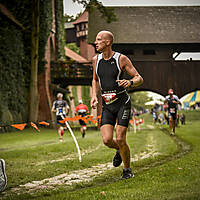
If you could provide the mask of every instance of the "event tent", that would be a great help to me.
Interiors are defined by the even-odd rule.
[[[162,105],[164,103],[162,101],[156,100],[151,100],[153,101],[146,102],[145,105],[156,105],[154,104]]]
[[[188,106],[192,106],[196,104],[196,103],[200,103],[200,90],[196,90],[198,91],[195,91],[191,93],[184,99],[183,104],[184,102],[184,108],[186,104],[186,107],[188,103]]]

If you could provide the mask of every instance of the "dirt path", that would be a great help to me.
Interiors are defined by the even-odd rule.
[[[104,173],[105,172],[114,168],[111,162],[103,164],[101,164],[87,168],[82,170],[78,170],[72,171],[69,173],[65,173],[49,178],[44,179],[40,181],[34,181],[27,183],[23,185],[19,185],[18,187],[14,188],[11,189],[12,192],[19,193],[19,194],[29,192],[27,193],[31,193],[37,190],[48,189],[52,189],[60,185],[70,185],[79,183],[84,182],[88,182],[92,180],[96,177]],[[137,155],[136,154],[134,158],[131,158],[131,162],[133,162],[151,157],[152,156],[158,155],[158,152],[155,152],[152,145],[148,145],[147,148],[147,152],[143,152]]]

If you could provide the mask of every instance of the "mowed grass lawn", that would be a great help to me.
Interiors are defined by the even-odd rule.
[[[40,133],[33,129],[0,134],[0,157],[6,161],[6,171],[8,179],[8,184],[6,190],[0,194],[0,199],[36,199],[81,200],[96,200],[100,199],[115,200],[121,199],[140,200],[162,200],[166,199],[181,200],[195,200],[200,199],[200,115],[200,111],[188,111],[186,114],[186,125],[177,127],[176,132],[177,137],[172,137],[167,133],[168,125],[156,125],[152,128],[152,119],[150,114],[144,115],[145,120],[145,124],[141,126],[141,130],[135,134],[132,127],[127,134],[127,138],[131,151],[131,157],[135,160],[130,164],[135,174],[134,178],[127,180],[120,180],[123,165],[118,168],[113,168],[104,171],[89,181],[77,183],[70,185],[61,184],[54,185],[52,189],[47,188],[43,189],[27,190],[19,186],[29,183],[60,175],[66,173],[79,173],[80,170],[89,169],[100,164],[106,164],[112,161],[115,151],[106,147],[103,145],[99,131],[87,131],[86,138],[83,139],[78,131],[74,132],[77,138],[82,154],[82,163],[79,162],[76,148],[72,138],[69,132],[65,132],[63,144],[58,141],[57,131],[52,129],[42,128]],[[181,141],[181,146],[176,144]]]

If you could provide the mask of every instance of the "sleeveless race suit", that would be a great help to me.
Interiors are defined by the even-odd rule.
[[[68,107],[68,105],[66,101],[64,100],[57,100],[53,102],[53,107],[56,111],[56,116],[57,124],[61,124],[59,121],[63,120],[63,116],[65,119],[66,115],[66,107]]]
[[[174,119],[172,120],[176,120],[177,112],[177,104],[173,103],[173,101],[179,102],[179,98],[175,95],[171,96],[173,97],[171,99],[169,94],[167,97],[166,95],[166,100],[168,104],[168,114],[169,118],[170,116]]]
[[[117,124],[123,126],[128,127],[130,114],[131,110],[131,104],[130,97],[127,93],[125,88],[121,87],[116,81],[122,79],[123,73],[123,72],[120,67],[119,62],[120,53],[116,52],[115,52],[113,56],[108,60],[104,60],[103,55],[102,53],[98,55],[97,60],[96,69],[96,73],[99,80],[100,88],[101,86],[102,98],[102,109],[101,126],[105,124],[110,124],[114,126],[115,126],[117,119]]]
[[[86,116],[88,111],[89,111],[87,106],[83,104],[79,104],[76,108],[75,111],[79,114],[77,115],[81,115],[81,117],[82,117]],[[81,126],[86,126],[86,123],[81,119],[79,119],[79,122]]]

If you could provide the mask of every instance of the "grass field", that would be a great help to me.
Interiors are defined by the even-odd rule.
[[[135,133],[131,127],[127,135],[127,139],[130,146],[132,162],[130,163],[136,177],[128,180],[120,180],[123,165],[118,168],[112,167],[112,161],[115,151],[106,147],[103,145],[99,131],[87,131],[86,138],[81,138],[81,134],[77,131],[75,132],[82,154],[82,162],[80,163],[75,145],[69,132],[65,132],[63,144],[59,142],[56,129],[41,128],[40,133],[33,129],[27,129],[26,130],[0,134],[0,157],[6,161],[6,171],[8,179],[8,184],[6,190],[0,194],[0,199],[21,199],[26,200],[30,199],[59,200],[96,200],[100,199],[113,200],[171,200],[200,200],[200,115],[200,111],[188,111],[186,114],[186,125],[177,127],[175,137],[169,136],[167,125],[152,125],[152,119],[150,114],[144,115],[145,123],[141,126],[141,130]]]

